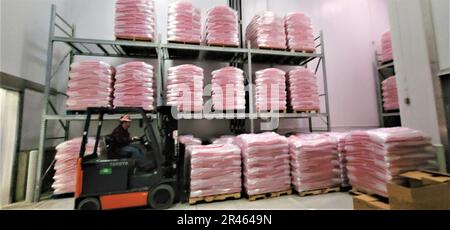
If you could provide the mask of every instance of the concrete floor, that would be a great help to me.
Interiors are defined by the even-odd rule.
[[[177,204],[170,210],[351,210],[353,209],[351,196],[347,193],[330,193],[330,194],[302,197],[295,195],[284,196],[269,199],[259,200],[251,202],[245,199],[233,200],[229,200],[221,202],[216,202],[193,205],[185,204]],[[42,210],[69,210],[73,209],[73,198],[68,198],[66,199],[50,200],[42,201],[36,204],[26,204],[24,203],[12,205],[2,209]]]

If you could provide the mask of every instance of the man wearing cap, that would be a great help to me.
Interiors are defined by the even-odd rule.
[[[132,141],[136,140],[138,138],[130,138],[130,134],[129,134],[128,130],[131,124],[131,119],[128,115],[124,115],[120,117],[120,124],[113,131],[111,135],[113,142],[112,151],[117,153],[121,155],[130,156],[135,159],[140,159],[143,155],[143,154],[140,149],[136,146],[132,145],[130,145]]]

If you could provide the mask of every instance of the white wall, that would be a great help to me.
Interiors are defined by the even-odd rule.
[[[0,21],[1,25],[1,43],[0,56],[2,71],[19,77],[40,83],[44,83],[45,75],[46,54],[48,41],[48,37],[50,13],[50,7],[52,3],[56,4],[61,14],[65,14],[67,7],[67,0],[1,0],[1,17]],[[55,54],[56,59],[60,58],[64,55],[64,50],[56,49]]]
[[[436,41],[438,50],[439,60],[439,66],[441,71],[450,71],[450,1],[446,0],[431,0],[432,10],[433,22],[436,35]]]
[[[303,0],[287,0],[281,1],[271,0],[265,1],[245,1],[243,6],[246,14],[243,19],[245,27],[249,22],[253,15],[265,9],[271,10],[281,16],[291,12],[303,12],[310,16],[317,36],[320,30],[324,32],[330,108],[332,128],[338,130],[375,127],[379,125],[377,113],[376,95],[374,77],[374,51],[380,47],[381,34],[389,29],[389,21],[386,0],[373,0],[369,1],[355,0],[317,0],[313,1]],[[292,127],[293,120],[282,123],[283,128]],[[320,70],[318,80],[322,83]],[[323,123],[315,122],[318,126]],[[300,123],[303,128],[305,123]]]
[[[427,47],[426,32],[421,4],[421,0],[394,0],[389,2],[390,22],[391,20],[394,55],[396,70],[402,125],[423,131],[432,137],[434,144],[441,144],[436,108],[436,103],[434,91],[439,89],[434,88],[433,83],[433,78],[437,77],[432,74],[430,58],[435,58],[429,56],[430,52]],[[404,102],[406,98],[411,100],[410,106]]]

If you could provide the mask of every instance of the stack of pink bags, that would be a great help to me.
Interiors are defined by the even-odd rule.
[[[211,45],[240,46],[239,36],[239,32],[238,19],[237,12],[229,7],[225,6],[217,6],[208,10],[204,33],[205,33],[204,39],[206,44]]]
[[[241,192],[241,175],[241,151],[236,145],[228,144],[215,144],[211,145],[194,145],[187,147],[187,153],[190,157],[190,197],[199,197],[224,194],[239,193]]]
[[[54,167],[55,173],[53,178],[54,182],[52,186],[55,195],[75,192],[76,174],[76,163],[79,156],[81,146],[82,138],[77,138],[64,142],[56,146],[57,151],[55,157],[56,161]],[[88,154],[92,154],[95,146],[95,138],[88,138],[85,153]]]
[[[245,95],[244,76],[242,70],[234,67],[225,67],[218,70],[212,72],[212,109],[222,111],[235,110],[245,110]]]
[[[291,158],[291,167],[292,183],[295,189],[299,192],[340,186],[341,182],[337,148],[337,143],[335,138],[322,134],[304,134],[302,135],[294,135],[289,138],[289,150]]]
[[[399,175],[405,172],[417,170],[437,170],[436,154],[429,137],[419,131],[407,128],[399,127],[394,128],[385,128],[366,131],[358,131],[352,132],[345,138],[345,147],[347,163],[348,176],[352,186],[364,192],[379,194],[383,196],[387,196],[387,183],[391,182],[396,183],[405,182]]]
[[[257,134],[243,134],[238,136],[235,141],[237,145],[241,148],[243,158],[244,186],[247,194],[252,195],[263,194],[263,193],[283,191],[291,188],[291,185],[289,159],[289,146],[287,138],[272,132]]]
[[[286,102],[287,95],[286,90],[285,72],[279,69],[273,68],[270,68],[262,70],[256,72],[255,81],[255,87],[256,109],[258,112],[271,111],[277,111],[286,110],[287,103]]]
[[[400,109],[399,108],[398,92],[397,91],[396,78],[395,76],[391,76],[382,82],[383,98],[383,106],[385,111],[396,110]]]
[[[216,139],[211,140],[212,143],[215,144],[235,144],[236,136],[229,136],[225,135],[223,136],[222,136]]]
[[[344,187],[348,187],[349,185],[349,180],[347,175],[346,162],[347,162],[345,156],[345,138],[347,134],[348,133],[329,132],[324,134],[327,135],[333,138],[334,138],[337,143],[337,148],[339,160],[340,175],[341,181],[341,186]]]
[[[289,95],[288,100],[290,105],[294,111],[303,111],[320,110],[320,104],[318,88],[315,74],[311,71],[307,69],[302,67],[297,68],[292,70],[288,73],[288,91]]]
[[[194,145],[201,145],[202,143],[202,141],[200,139],[196,138],[192,135],[182,135],[178,137],[178,142],[185,145],[185,146]]]
[[[291,13],[286,15],[284,19],[284,23],[286,31],[287,39],[287,45],[290,50],[312,52],[316,50],[315,45],[313,31],[310,18],[302,13]]]
[[[149,111],[154,109],[154,100],[153,67],[149,64],[144,63],[146,62],[131,62],[118,66],[116,69],[117,72],[115,77],[116,81],[114,87],[114,107],[140,107],[144,109]]]
[[[66,94],[69,96],[66,102],[67,110],[86,110],[87,107],[110,107],[112,102],[112,86],[114,82],[114,69],[109,64],[99,61],[82,61],[80,62],[72,63],[70,66],[70,71],[69,75],[68,88]]]
[[[148,40],[152,41],[155,40],[156,18],[154,4],[153,0],[117,0],[116,3],[115,26],[115,36],[118,38],[124,38],[133,39]]]
[[[386,32],[382,35],[381,44],[381,62],[388,62],[393,60],[393,56],[392,43],[391,34],[389,30],[388,32]]]
[[[201,13],[198,8],[194,7],[192,3],[185,1],[178,1],[169,5],[168,22],[167,41],[177,42],[196,43],[200,44],[201,40]]]
[[[167,89],[167,104],[171,106],[175,106],[179,111],[188,112],[197,112],[203,110],[203,69],[194,65],[187,64],[169,68],[168,72]]]
[[[286,37],[283,19],[272,12],[266,11],[255,16],[251,21],[247,27],[246,32],[246,40],[250,40],[252,48],[258,48],[262,47],[267,48],[282,49],[286,49]]]

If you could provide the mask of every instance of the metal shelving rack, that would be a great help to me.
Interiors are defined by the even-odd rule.
[[[237,48],[168,43],[135,41],[87,39],[75,37],[75,25],[70,24],[56,12],[56,8],[52,4],[51,11],[46,70],[44,98],[45,104],[43,108],[40,132],[38,160],[36,172],[36,186],[34,192],[34,201],[36,202],[40,200],[42,182],[50,168],[42,175],[43,163],[47,140],[63,139],[67,140],[70,133],[70,121],[84,121],[86,115],[67,115],[65,111],[59,112],[49,100],[49,95],[55,73],[60,69],[67,59],[72,63],[74,56],[108,57],[127,58],[156,59],[158,67],[156,72],[157,96],[157,105],[164,105],[163,88],[164,90],[163,71],[166,60],[184,60],[217,61],[235,64],[247,65],[246,74],[248,84],[252,82],[253,75],[252,64],[297,65],[304,66],[314,60],[318,60],[315,69],[316,74],[322,65],[324,91],[320,95],[325,101],[325,112],[316,114],[296,113],[259,113],[255,112],[254,93],[252,87],[249,87],[249,104],[248,112],[243,113],[227,114],[220,113],[178,114],[180,120],[191,119],[244,119],[250,121],[250,131],[255,132],[255,121],[259,119],[308,119],[310,131],[330,131],[330,121],[327,80],[325,63],[324,41],[322,31],[316,39],[317,47],[320,52],[316,53],[308,53],[272,50],[264,50],[248,48]],[[58,64],[55,69],[52,64],[54,60],[53,52],[55,43],[65,44],[71,49]],[[48,121],[58,121],[65,133],[64,137],[47,137]],[[326,124],[326,130],[313,130],[312,118],[319,118]],[[112,120],[118,119],[118,116],[106,116],[105,119]],[[66,36],[57,36],[56,31],[60,32]],[[155,114],[148,114],[149,117],[155,117]]]
[[[382,85],[382,81],[386,80],[389,76],[395,75],[395,67],[393,61],[386,63],[380,63],[378,59],[379,55],[375,51],[375,56],[376,70],[375,79],[377,98],[378,110],[381,127],[386,127],[401,126],[400,113],[398,110],[390,111],[385,111],[383,106]]]

